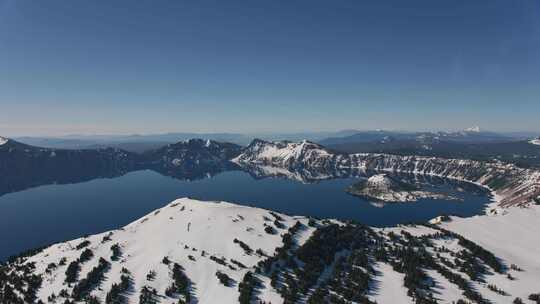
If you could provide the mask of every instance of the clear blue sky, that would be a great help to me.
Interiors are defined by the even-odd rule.
[[[219,131],[238,132],[332,130],[349,128],[368,129],[458,129],[474,125],[493,130],[540,130],[540,1],[535,0],[369,1],[297,1],[291,0],[221,1],[154,1],[0,0],[0,135],[54,135],[72,133],[147,133],[173,131]]]

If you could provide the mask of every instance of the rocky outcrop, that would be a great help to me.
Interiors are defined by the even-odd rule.
[[[397,179],[386,174],[376,174],[351,186],[346,189],[347,192],[353,195],[363,197],[372,200],[384,202],[413,202],[422,199],[430,198],[433,199],[456,199],[446,194],[424,191],[415,185]]]

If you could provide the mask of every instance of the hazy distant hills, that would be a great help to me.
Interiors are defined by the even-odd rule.
[[[530,140],[538,135],[527,132],[499,133],[481,130],[478,126],[459,131],[451,132],[411,132],[380,130],[365,131],[351,130],[345,130],[334,132],[315,132],[272,134],[209,133],[174,133],[139,135],[73,135],[56,138],[28,137],[15,138],[19,142],[38,147],[65,149],[91,149],[114,148],[141,154],[194,138],[199,138],[216,142],[227,142],[236,144],[240,146],[247,146],[256,138],[268,141],[277,141],[286,140],[294,142],[304,140],[317,143],[336,151],[348,153],[386,153],[402,155],[413,155],[434,156],[450,158],[470,158],[482,160],[497,159],[514,163],[524,166],[540,166],[540,146],[531,144]]]
[[[157,149],[164,146],[193,138],[199,138],[222,142],[228,142],[246,146],[255,138],[271,141],[278,141],[283,140],[296,141],[307,140],[328,146],[355,143],[369,143],[377,141],[400,140],[407,140],[424,142],[429,141],[442,141],[475,143],[516,141],[529,139],[540,135],[529,132],[500,133],[484,131],[476,127],[456,132],[411,132],[376,130],[364,131],[351,129],[338,131],[318,132],[274,133],[252,133],[248,134],[234,133],[198,133],[182,132],[140,135],[136,134],[130,135],[73,135],[57,137],[18,137],[14,139],[22,143],[40,147],[70,149],[86,149],[110,147],[138,153]]]
[[[134,135],[74,135],[58,137],[21,137],[15,138],[17,141],[31,145],[50,148],[75,149],[79,149],[111,147],[117,148],[132,152],[140,153],[145,151],[154,150],[167,145],[195,138],[201,138],[224,142],[228,142],[245,145],[251,141],[251,138],[245,135],[232,133],[166,133],[164,134]]]
[[[349,136],[361,132],[356,130],[343,130],[335,132],[309,132],[287,133],[244,134],[234,133],[186,133],[188,132],[140,135],[73,135],[58,137],[18,137],[13,139],[29,145],[49,148],[70,149],[92,149],[109,147],[121,149],[132,152],[139,153],[157,149],[167,145],[176,143],[194,138],[206,139],[221,142],[228,142],[244,146],[250,144],[253,139],[258,138],[271,141],[282,140],[298,141],[306,139],[312,141],[319,141],[327,138]]]
[[[424,143],[443,141],[453,142],[472,143],[497,142],[501,142],[516,141],[524,138],[516,136],[512,136],[504,134],[479,130],[478,126],[461,131],[453,132],[402,132],[379,130],[358,132],[348,136],[327,138],[320,141],[321,144],[326,145],[330,145],[354,143],[361,143],[379,141],[381,142],[395,140],[408,141],[416,141]]]

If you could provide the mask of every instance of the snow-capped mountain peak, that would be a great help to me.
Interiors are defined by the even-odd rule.
[[[279,232],[284,233],[298,221],[305,228],[298,236],[305,240],[314,229],[307,226],[308,217],[293,217],[260,209],[223,202],[204,202],[183,197],[119,229],[54,245],[28,259],[26,263],[36,263],[35,273],[43,276],[43,284],[35,296],[47,303],[64,303],[63,297],[73,297],[77,303],[82,303],[78,296],[82,281],[103,262],[106,267],[107,276],[102,278],[98,288],[91,287],[92,295],[100,299],[111,297],[111,290],[122,281],[122,275],[129,276],[132,290],[123,295],[124,301],[106,303],[143,303],[138,301],[144,289],[155,290],[163,300],[159,303],[202,303],[235,303],[239,295],[236,285],[241,282],[245,274],[274,253],[276,248],[282,246],[282,237]],[[191,292],[184,294],[174,284],[174,272],[180,270]],[[278,304],[279,295],[267,292],[264,296]],[[221,284],[217,273],[228,279],[231,285]],[[71,281],[68,277],[70,267],[77,270]],[[279,227],[275,227],[274,220],[278,221]],[[185,297],[197,298],[196,302]]]
[[[233,162],[240,163],[246,163],[246,162],[262,164],[269,164],[287,167],[294,167],[301,162],[314,161],[325,159],[332,154],[321,145],[305,140],[298,142],[282,141],[270,142],[259,139],[255,139],[248,147],[246,147],[240,155],[233,159]]]
[[[477,133],[481,132],[481,130],[479,126],[472,126],[474,127],[470,127],[463,130],[466,132],[472,132]]]
[[[10,139],[6,138],[0,136],[0,146],[6,144],[9,140]]]

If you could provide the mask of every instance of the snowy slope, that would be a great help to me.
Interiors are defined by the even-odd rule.
[[[0,146],[6,144],[8,141],[8,139],[3,137],[0,137]]]
[[[234,259],[251,268],[264,257],[254,253],[250,255],[246,254],[239,245],[232,242],[236,237],[249,245],[254,250],[259,249],[270,255],[277,246],[282,244],[280,234],[271,235],[264,232],[265,217],[272,218],[267,210],[252,208],[221,202],[202,202],[189,199],[180,199],[112,233],[108,242],[102,244],[102,238],[110,234],[108,232],[55,245],[28,260],[37,263],[37,272],[44,272],[48,263],[57,263],[61,257],[66,257],[69,262],[79,256],[83,250],[74,250],[75,246],[85,240],[92,242],[89,247],[96,256],[110,257],[111,253],[110,245],[118,243],[122,249],[122,257],[119,263],[112,263],[111,275],[101,284],[101,289],[94,293],[97,297],[104,298],[111,285],[120,281],[120,270],[123,266],[131,271],[137,291],[144,285],[155,288],[159,294],[163,294],[171,281],[167,265],[161,262],[166,255],[172,262],[176,262],[183,266],[187,275],[196,287],[195,296],[200,303],[214,303],[218,299],[224,303],[234,303],[238,297],[237,289],[223,286],[218,281],[215,274],[218,270],[224,272],[237,282],[241,280],[247,269],[242,269],[229,262]],[[63,283],[65,268],[46,276],[45,282],[51,281],[47,288],[40,289],[39,296],[44,302],[53,293],[58,294],[62,288],[68,288]],[[286,227],[291,226],[298,220],[308,223],[306,217],[295,218],[282,215]],[[210,260],[211,256],[227,259],[227,264],[237,269],[233,270],[228,266],[224,266]],[[83,265],[81,276],[97,264],[97,258]],[[157,272],[156,280],[146,281],[146,275],[152,270]],[[140,293],[136,292],[129,296],[130,302],[136,303]],[[194,257],[195,261],[190,260],[189,255]]]
[[[495,284],[504,290],[511,291],[512,296],[526,299],[531,291],[540,292],[540,245],[540,206],[534,206],[530,208],[512,208],[502,215],[488,216],[477,216],[470,218],[462,218],[452,217],[451,221],[442,223],[442,227],[453,231],[477,243],[490,251],[496,252],[498,257],[505,261],[510,261],[524,270],[509,272],[518,279],[509,281],[505,276],[495,276],[487,282]],[[509,303],[508,297],[504,297],[491,293],[487,293],[495,303]]]
[[[538,283],[540,279],[540,252],[538,231],[540,231],[540,206],[533,206],[529,208],[512,208],[506,211],[504,215],[484,215],[467,218],[452,217],[447,221],[442,222],[439,226],[460,235],[493,253],[502,263],[506,269],[502,274],[490,270],[477,281],[470,280],[469,284],[486,299],[494,303],[511,303],[516,298],[527,299],[531,294],[540,292],[540,287]],[[462,292],[458,287],[436,271],[431,269],[424,269],[434,283],[433,291],[440,303],[452,303],[463,297]],[[464,249],[455,239],[442,238],[433,241],[434,247],[445,249],[434,252],[452,261],[458,252]],[[399,226],[401,227],[383,229],[384,233],[392,232],[398,234],[402,231],[406,231],[417,237],[432,235],[436,230],[421,226]],[[489,285],[495,286],[504,292],[504,295],[490,290]],[[467,278],[466,274],[460,271],[458,267],[454,267],[451,271]],[[444,250],[451,250],[453,254],[445,253]],[[518,266],[515,269],[512,265]]]
[[[375,269],[379,272],[379,276],[373,284],[370,294],[375,302],[382,304],[401,303],[405,304],[414,303],[412,299],[407,296],[407,290],[403,284],[404,274],[394,271],[389,264],[381,263],[375,264]]]
[[[307,299],[322,299],[326,302],[335,297],[356,303],[369,299],[380,304],[415,303],[414,297],[428,297],[432,294],[437,303],[450,303],[467,297],[461,287],[449,280],[448,273],[460,276],[479,297],[497,303],[509,303],[516,297],[526,298],[533,293],[540,292],[538,284],[540,273],[538,239],[540,207],[525,209],[514,208],[504,215],[481,216],[465,219],[454,218],[440,227],[410,226],[376,229],[348,224],[333,220],[311,220],[305,217],[294,217],[265,210],[222,202],[203,202],[185,198],[177,200],[120,229],[53,245],[0,267],[0,284],[12,288],[20,295],[27,291],[31,275],[41,276],[42,282],[35,296],[45,303],[63,303],[74,294],[73,290],[85,280],[102,257],[109,264],[100,282],[89,292],[104,304],[107,295],[123,274],[129,273],[130,287],[124,294],[129,303],[137,303],[144,287],[155,290],[159,303],[177,303],[183,296],[166,292],[173,281],[173,265],[178,264],[188,280],[191,303],[237,303],[240,295],[239,288],[247,272],[253,273],[259,285],[249,298],[279,304],[295,290],[299,295],[294,302],[303,303]],[[475,256],[481,275],[475,280],[460,266],[449,266],[440,259],[445,258],[451,262],[466,264],[467,255],[474,254],[473,248],[486,248],[507,268],[512,264],[517,264],[520,270],[506,269],[497,270],[480,255]],[[66,268],[88,249],[94,254],[88,261],[82,262],[77,282],[66,284]],[[411,246],[417,248],[413,252],[428,252],[438,268],[434,268],[432,263],[422,259],[403,260],[404,250]],[[309,276],[303,271],[304,266],[317,276],[305,293],[298,285],[293,290],[291,284],[303,284]],[[419,270],[426,276],[412,288],[406,285],[407,276],[415,275]],[[218,271],[227,275],[230,286],[222,285],[216,275]],[[463,244],[450,230],[475,243]],[[490,283],[505,292],[504,296],[489,289]],[[121,251],[113,260],[113,248],[117,244]],[[370,280],[367,289],[363,289],[363,278]],[[280,274],[278,280],[274,281],[272,272]],[[286,240],[286,235],[292,236],[292,243]],[[323,260],[327,266],[317,269]],[[14,282],[23,282],[17,289]],[[273,233],[265,231],[270,226]]]
[[[310,161],[313,162],[317,162],[317,160],[324,160],[332,155],[320,145],[305,140],[301,142],[290,142],[286,141],[276,142],[270,142],[256,139],[249,146],[245,148],[241,154],[233,159],[232,161],[236,163],[254,163],[262,165],[277,165],[283,167],[293,167],[300,162]]]

